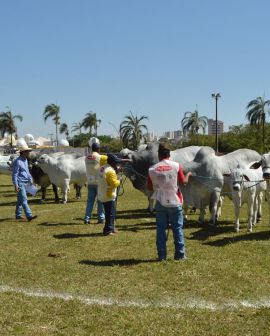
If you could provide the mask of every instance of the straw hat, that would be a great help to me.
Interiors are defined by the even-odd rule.
[[[19,153],[28,151],[32,151],[32,148],[29,148],[27,144],[23,144],[19,147],[18,151]]]

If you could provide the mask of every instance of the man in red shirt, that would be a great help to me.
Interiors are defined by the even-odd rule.
[[[159,162],[149,169],[148,180],[148,187],[153,193],[152,198],[156,200],[156,220],[157,232],[156,243],[158,255],[158,259],[161,261],[167,259],[166,238],[166,230],[169,222],[171,225],[174,239],[175,251],[174,259],[176,260],[185,259],[185,250],[183,230],[183,219],[182,208],[183,198],[178,186],[180,184],[184,185],[188,183],[189,178],[192,172],[188,172],[186,176],[184,174],[180,164],[170,160],[170,149],[166,144],[161,143],[158,150]]]

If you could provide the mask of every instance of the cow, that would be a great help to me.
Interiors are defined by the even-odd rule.
[[[11,171],[10,162],[12,155],[8,155],[6,156],[0,155],[0,174],[7,175],[11,175]]]
[[[266,193],[265,191],[267,202],[268,202],[269,216],[269,227],[270,225],[270,153],[266,153],[262,155],[259,160],[258,160],[252,164],[250,166],[251,169],[257,169],[261,168],[262,170],[262,174],[263,178],[266,182]]]
[[[260,155],[255,151],[247,149],[240,149],[228,154],[221,156],[217,156],[214,150],[209,147],[202,147],[197,153],[193,161],[182,164],[183,171],[186,173],[191,170],[192,176],[189,181],[189,182],[185,187],[181,189],[186,205],[192,205],[201,210],[200,215],[200,222],[204,222],[204,210],[208,205],[211,214],[210,225],[214,226],[216,223],[219,201],[222,194],[226,195],[229,192],[231,192],[230,186],[224,178],[223,174],[231,171],[239,165],[244,166],[249,163],[256,161]]]
[[[158,150],[159,142],[154,142],[149,144],[148,144],[146,148],[138,151],[132,151],[128,149],[125,149],[120,152],[120,156],[131,159],[131,163],[126,163],[124,167],[124,173],[131,181],[134,188],[142,192],[147,196],[149,201],[149,205],[148,209],[151,213],[153,210],[153,201],[151,198],[151,194],[147,188],[147,181],[148,171],[151,166],[158,162]],[[180,165],[187,161],[191,161],[194,157],[201,147],[197,146],[190,146],[184,148],[178,149],[174,151],[171,151],[171,158],[176,161],[180,163]]]
[[[263,195],[263,191],[266,191],[266,183],[263,179],[262,174],[262,169],[252,170],[249,168],[250,164],[242,168],[238,165],[234,170],[226,174],[222,174],[226,177],[229,177],[230,184],[232,193],[231,194],[232,199],[234,204],[235,216],[235,231],[239,233],[239,219],[240,209],[242,204],[247,203],[247,207],[248,219],[247,226],[248,232],[252,232],[252,228],[256,225],[257,221],[261,216],[262,201]]]
[[[47,154],[43,154],[37,158],[37,163],[40,168],[49,176],[50,181],[56,185],[56,186],[61,188],[62,192],[62,202],[65,203],[67,202],[67,194],[69,190],[69,186],[71,183],[76,184],[81,188],[86,182],[86,178],[85,157],[83,156],[78,158],[71,154],[65,154],[58,156],[54,157]]]

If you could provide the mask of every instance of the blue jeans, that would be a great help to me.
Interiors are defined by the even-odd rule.
[[[91,218],[92,212],[96,197],[97,197],[97,186],[95,185],[88,185],[88,195],[86,211],[84,219],[85,221],[89,221]],[[99,201],[97,201],[98,219],[99,222],[103,221],[105,217],[104,210],[102,203]]]
[[[106,202],[103,203],[105,211],[105,225],[103,230],[103,234],[107,234],[115,231],[115,220],[116,206],[115,199],[114,201],[110,201]]]
[[[166,236],[166,230],[169,224],[171,224],[171,229],[172,227],[175,249],[174,259],[181,259],[185,257],[185,250],[183,230],[183,221],[182,206],[180,205],[176,207],[164,207],[157,200],[156,205],[156,220],[157,232],[156,243],[158,255],[158,259],[166,259],[167,255],[166,242],[167,237]]]
[[[19,183],[18,188],[19,186],[19,190],[17,194],[17,201],[15,215],[17,219],[21,217],[22,217],[22,209],[23,209],[27,218],[28,218],[32,217],[32,213],[30,208],[28,204],[27,196],[25,186],[27,186],[23,183]]]

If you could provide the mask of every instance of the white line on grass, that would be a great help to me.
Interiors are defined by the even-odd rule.
[[[250,309],[270,308],[270,299],[253,300],[233,301],[228,301],[224,303],[215,303],[204,300],[188,299],[181,302],[174,299],[167,299],[163,301],[126,300],[120,300],[113,298],[98,298],[66,293],[49,292],[37,289],[35,290],[20,288],[16,288],[5,285],[0,285],[0,293],[6,293],[11,292],[26,295],[24,296],[53,299],[61,299],[65,301],[69,301],[76,300],[84,304],[89,305],[110,306],[144,308],[161,308],[184,309],[195,309],[215,311],[224,310],[235,310],[243,308]]]

